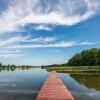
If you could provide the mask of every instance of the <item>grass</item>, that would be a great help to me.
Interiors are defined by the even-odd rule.
[[[58,67],[47,67],[47,70],[50,71],[59,71],[70,70],[74,71],[87,70],[93,70],[100,71],[100,66],[60,66]]]

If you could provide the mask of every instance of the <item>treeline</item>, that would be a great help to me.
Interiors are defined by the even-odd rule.
[[[53,67],[63,67],[67,66],[67,63],[63,64],[54,64],[50,65],[42,66],[42,68]]]
[[[100,49],[94,48],[93,49],[87,50],[85,50],[80,53],[78,53],[71,58],[68,62],[67,65],[70,66],[100,66]]]

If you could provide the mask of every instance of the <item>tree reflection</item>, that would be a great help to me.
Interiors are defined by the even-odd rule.
[[[93,90],[93,88],[97,90],[100,90],[100,74],[71,74],[69,75],[79,83],[89,88],[90,90],[92,88]]]
[[[30,70],[28,69],[32,68],[32,66],[28,66],[27,64],[27,66],[23,65],[22,66],[10,65],[2,65],[0,62],[0,72],[5,71],[9,71],[22,70]]]

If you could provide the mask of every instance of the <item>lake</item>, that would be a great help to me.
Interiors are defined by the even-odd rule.
[[[43,84],[43,83],[48,76],[49,72],[48,73],[45,69],[37,68],[17,68],[15,69],[0,69],[0,100],[35,100],[35,98],[40,89]],[[64,83],[65,85],[71,92],[72,93],[76,100],[100,100],[100,75],[92,74],[73,74],[59,73],[59,75],[61,79]]]

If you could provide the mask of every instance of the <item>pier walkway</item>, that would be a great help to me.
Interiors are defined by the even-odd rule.
[[[68,90],[60,79],[58,74],[55,72],[51,72],[49,76],[44,83],[36,98],[36,100],[74,100],[73,96],[72,95],[69,90]]]

